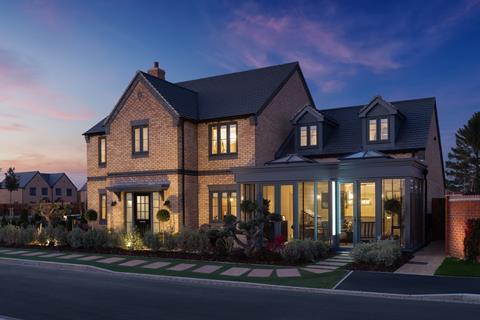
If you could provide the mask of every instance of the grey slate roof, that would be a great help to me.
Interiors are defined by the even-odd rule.
[[[298,62],[290,63],[257,69],[211,77],[176,83],[178,85],[189,89],[198,92],[198,120],[203,120],[244,115],[255,114],[265,105],[276,91],[289,77],[298,67]]]
[[[435,98],[422,98],[420,99],[391,102],[403,115],[399,131],[396,137],[395,148],[392,150],[404,150],[425,149],[429,130],[435,104]],[[337,124],[328,137],[322,151],[318,155],[323,156],[349,154],[362,151],[362,124],[359,116],[359,112],[365,105],[329,109],[318,110],[328,117],[336,121]],[[282,146],[283,151],[276,155],[280,157],[293,151],[294,135],[290,134]]]
[[[139,72],[174,109],[182,117],[198,121],[258,114],[299,66],[298,61],[274,66],[204,78],[182,82],[172,83],[155,77],[143,72]],[[86,135],[105,134],[104,126],[105,118],[83,134]]]
[[[41,173],[38,171],[32,171],[30,172],[15,172],[16,175],[19,179],[19,188],[25,188],[26,185],[38,174],[42,175],[41,176],[47,183],[50,187],[53,187],[58,180],[64,175],[66,174],[62,173]],[[4,178],[0,183],[0,187],[4,188]]]

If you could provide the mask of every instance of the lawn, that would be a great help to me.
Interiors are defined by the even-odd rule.
[[[463,276],[480,277],[480,263],[475,263],[467,262],[463,260],[455,258],[447,257],[443,262],[437,270],[436,269],[435,275],[454,276]]]
[[[205,261],[181,259],[169,259],[115,255],[98,254],[106,258],[112,256],[119,257],[123,257],[127,259],[133,259],[137,258],[149,261],[167,261],[172,263],[191,263],[199,267],[207,264],[223,266],[217,272],[210,274],[201,274],[190,271],[172,271],[165,268],[155,269],[147,269],[140,267],[126,267],[115,264],[108,265],[91,261],[84,261],[73,259],[65,259],[34,257],[26,257],[17,255],[13,256],[0,253],[0,258],[11,258],[27,260],[57,262],[81,265],[88,265],[102,268],[118,272],[147,274],[193,278],[235,281],[266,284],[316,288],[331,288],[344,277],[347,271],[339,269],[331,272],[320,274],[316,274],[299,269],[302,277],[292,278],[278,278],[274,272],[270,278],[254,278],[245,276],[234,277],[222,275],[220,273],[232,267],[267,268],[284,267],[286,266],[256,265],[246,264]]]

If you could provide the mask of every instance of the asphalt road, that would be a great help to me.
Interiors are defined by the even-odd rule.
[[[480,294],[480,278],[468,277],[425,276],[421,275],[413,275],[379,272],[358,272],[354,272],[336,288],[345,290],[379,292],[405,294],[444,294],[459,293]]]
[[[0,319],[4,316],[25,319],[207,319],[249,319],[373,319],[377,318],[400,319],[454,319],[467,318],[480,313],[480,306],[476,305],[360,297],[272,290],[203,285],[127,277],[102,273],[56,270],[24,266],[1,262],[0,267]]]

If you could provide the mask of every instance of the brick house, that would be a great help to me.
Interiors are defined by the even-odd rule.
[[[38,171],[34,171],[30,172],[17,172],[16,175],[19,180],[19,189],[12,192],[12,203],[25,204],[31,204],[38,203],[42,201],[55,202],[59,201],[73,203],[77,203],[77,188],[68,177],[65,173],[42,173]],[[0,184],[0,204],[8,204],[10,201],[10,193],[5,187],[3,181]]]
[[[360,241],[361,230],[368,228],[370,237],[381,236],[383,226],[391,231],[392,226],[382,223],[381,195],[384,177],[390,184],[389,195],[402,197],[402,213],[413,205],[421,216],[428,212],[427,197],[443,194],[443,171],[434,98],[391,103],[377,97],[365,106],[317,111],[298,63],[291,63],[241,72],[176,83],[165,81],[165,72],[155,63],[148,73],[138,71],[109,115],[84,133],[87,145],[87,206],[99,212],[98,224],[111,228],[131,230],[135,227],[143,231],[150,228],[157,232],[161,227],[155,213],[165,206],[172,214],[170,229],[177,230],[221,222],[224,215],[230,213],[243,219],[239,206],[243,199],[260,200],[264,198],[270,200],[272,212],[280,213],[284,220],[284,233],[287,238],[325,237],[339,245],[346,239],[351,244]],[[343,175],[344,163],[370,167],[371,176]],[[378,206],[369,209],[371,223],[367,226],[356,222],[365,201]],[[395,236],[410,236],[410,227],[395,226]],[[337,201],[347,195],[350,206],[346,212]],[[307,209],[307,198],[324,199]],[[415,200],[404,192],[411,187],[416,189]],[[341,219],[351,225],[346,232],[337,222]],[[370,198],[364,201],[360,195],[366,190]],[[380,177],[378,168],[383,168],[387,175]],[[429,191],[422,188],[428,179]],[[426,176],[426,167],[434,170]],[[405,130],[414,130],[411,136]]]

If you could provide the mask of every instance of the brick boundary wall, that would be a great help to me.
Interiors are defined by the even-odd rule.
[[[480,218],[480,195],[453,195],[445,197],[445,247],[446,255],[461,258],[463,258],[463,240],[464,242],[466,224],[469,219]]]

